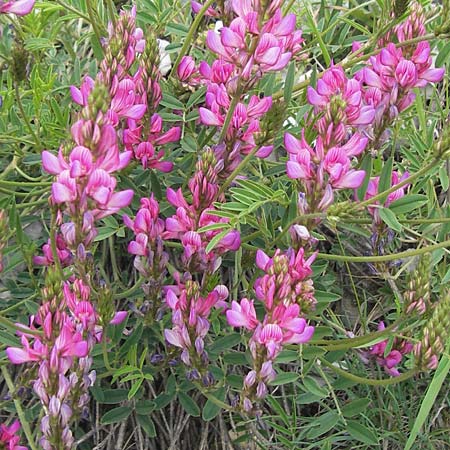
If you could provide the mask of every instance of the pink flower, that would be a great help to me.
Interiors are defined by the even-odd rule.
[[[384,203],[383,207],[389,207],[391,203],[403,197],[409,185],[408,184],[401,187],[388,195]],[[380,177],[374,177],[370,179],[365,196],[365,199],[369,199],[375,196],[379,193],[379,185]],[[391,187],[396,185],[409,177],[409,173],[407,172],[400,176],[400,175],[397,171],[393,171],[391,177]],[[377,223],[381,221],[377,207],[368,207],[368,211],[374,218]],[[379,205],[379,201],[377,201],[373,204]]]
[[[234,327],[244,327],[250,330],[255,329],[259,322],[257,318],[253,303],[253,300],[249,300],[245,298],[239,303],[233,300],[232,307],[226,313],[227,320],[229,324]]]
[[[15,14],[19,16],[23,16],[30,13],[35,3],[35,0],[14,0],[10,1],[3,2],[0,6],[0,13],[4,13],[6,14],[10,13]]]
[[[0,443],[5,450],[27,450],[27,447],[18,445],[20,442],[20,437],[16,435],[20,428],[20,422],[16,420],[9,426],[2,424],[0,426]]]
[[[34,340],[33,347],[31,347],[28,340],[26,336],[22,335],[21,341],[23,348],[9,347],[5,350],[8,357],[13,364],[22,364],[28,362],[39,361],[47,356],[48,352],[48,348],[37,338]]]

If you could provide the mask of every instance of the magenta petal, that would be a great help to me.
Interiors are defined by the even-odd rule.
[[[255,156],[259,157],[260,158],[266,158],[272,153],[273,149],[273,145],[268,145],[270,146],[263,146],[256,152]]]
[[[183,344],[180,337],[179,333],[175,332],[172,330],[165,329],[164,331],[164,335],[167,342],[173,345],[178,347],[183,348]]]
[[[289,153],[295,154],[299,153],[298,152],[302,147],[300,140],[299,140],[289,133],[285,133],[284,138],[284,142],[286,149]]]
[[[34,5],[35,0],[19,0],[15,1],[10,1],[0,6],[0,13],[12,13],[21,16],[25,15],[30,13]]]
[[[308,86],[307,91],[307,99],[310,104],[316,106],[324,106],[326,103],[326,98],[318,94],[318,93],[315,89],[310,86]]]
[[[157,162],[159,163],[155,164],[155,168],[164,173],[167,173],[172,171],[173,167],[174,166],[172,162],[167,161],[163,161],[161,162]]]
[[[147,107],[145,104],[137,104],[128,109],[125,113],[125,117],[137,120],[141,119],[144,115],[146,111]]]
[[[442,79],[445,73],[445,69],[443,68],[439,68],[435,69],[429,69],[420,75],[420,79],[424,79],[430,82],[440,82]]]
[[[265,271],[271,261],[271,259],[264,251],[259,249],[256,254],[256,265],[261,269]]]
[[[52,193],[53,199],[55,203],[63,203],[72,201],[73,199],[71,191],[64,185],[60,183],[53,183],[52,188]]]
[[[84,101],[83,96],[81,92],[81,90],[74,86],[70,86],[70,90],[71,96],[73,101],[79,105],[84,106]]]
[[[73,345],[72,349],[72,355],[75,356],[80,357],[86,357],[89,351],[88,345],[86,341],[80,341]]]
[[[233,327],[245,327],[247,323],[247,321],[243,314],[241,312],[233,310],[229,310],[226,312],[226,316],[228,324]]]
[[[305,179],[307,178],[307,174],[300,164],[294,161],[288,161],[287,164],[287,174],[289,178],[294,179]]]
[[[62,172],[63,168],[61,166],[59,161],[57,157],[51,153],[47,151],[43,151],[41,156],[42,158],[42,164],[45,171],[51,174],[56,175]]]
[[[132,190],[125,190],[116,193],[112,195],[111,199],[108,203],[107,207],[110,208],[119,209],[123,208],[127,206],[131,203],[132,200],[134,195],[134,191]]]
[[[28,362],[33,360],[27,351],[23,349],[14,347],[8,347],[6,350],[6,354],[11,362],[14,364],[20,364]]]
[[[127,311],[118,311],[113,318],[109,323],[112,325],[118,325],[122,323],[125,319],[127,316]]]
[[[205,108],[201,107],[199,109],[200,118],[203,124],[206,125],[214,126],[218,126],[222,125],[222,122],[218,116],[211,111]]]

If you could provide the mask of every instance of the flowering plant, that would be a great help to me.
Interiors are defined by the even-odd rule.
[[[421,404],[408,393],[428,391],[420,411],[435,400],[450,368],[446,347],[449,337],[448,206],[450,145],[447,120],[447,62],[450,15],[449,6],[402,0],[370,2],[348,10],[340,1],[311,6],[306,1],[244,0],[192,2],[74,1],[37,2],[20,0],[0,2],[1,57],[0,164],[0,333],[4,354],[1,372],[9,393],[4,397],[5,421],[0,427],[0,448],[59,450],[114,448],[368,448],[414,448],[423,413],[419,414],[409,435],[408,414]],[[426,448],[441,448],[441,407],[431,408],[435,433],[422,439]]]

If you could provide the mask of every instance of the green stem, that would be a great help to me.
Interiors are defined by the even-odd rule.
[[[102,350],[103,360],[105,367],[109,372],[114,372],[114,368],[110,364],[108,355],[106,337],[106,330],[104,330],[103,333],[101,347],[102,345]]]
[[[88,23],[90,23],[90,18],[78,10],[74,8],[70,5],[66,3],[61,0],[55,0],[55,2],[61,6],[68,11],[69,11],[75,14]]]
[[[31,187],[44,186],[48,186],[52,185],[52,182],[47,182],[39,181],[35,182],[27,181],[20,181],[18,182],[14,181],[0,180],[0,186],[13,187]]]
[[[450,223],[450,218],[441,217],[443,218],[430,218],[408,219],[398,219],[399,222],[403,224],[419,225],[422,224],[437,224]],[[365,224],[373,224],[373,219],[357,218],[343,218],[338,220],[346,223]]]
[[[400,259],[408,258],[428,253],[441,248],[445,248],[450,247],[450,240],[447,240],[440,243],[420,248],[419,249],[409,250],[390,255],[372,256],[357,256],[335,255],[321,253],[317,253],[317,258],[322,259],[335,261],[360,263],[379,262],[383,262],[392,261]]]
[[[225,191],[225,190],[246,166],[250,161],[251,159],[259,149],[257,145],[252,151],[245,156],[245,157],[233,171],[227,178],[224,182],[220,188],[219,195]]]
[[[333,340],[328,340],[324,339],[320,340],[311,340],[309,344],[322,347],[327,350],[331,351],[340,350],[345,350],[353,348],[358,348],[362,346],[383,338],[388,338],[391,334],[394,329],[400,325],[400,321],[396,321],[387,327],[383,330],[370,333],[360,336],[352,338],[341,339]]]
[[[169,75],[169,78],[176,74],[176,70],[182,59],[185,54],[186,54],[191,43],[194,35],[200,23],[208,8],[213,4],[215,0],[208,0],[199,11],[191,25],[183,45]]]
[[[101,33],[96,20],[94,13],[94,9],[92,4],[92,0],[86,0],[86,4],[89,17],[89,21],[92,27],[93,27],[94,33],[97,39],[101,50],[103,51],[103,48],[101,44]]]
[[[412,377],[417,374],[417,370],[413,369],[406,372],[397,377],[393,377],[388,379],[371,379],[358,376],[348,372],[340,368],[329,362],[323,358],[319,358],[322,364],[323,364],[332,370],[339,375],[343,376],[343,377],[358,383],[363,384],[374,386],[384,386],[396,384],[406,380]]]
[[[39,450],[35,444],[31,430],[28,422],[26,418],[20,402],[17,398],[12,398],[23,430],[26,437],[31,450]],[[2,373],[11,395],[14,395],[15,391],[15,387],[13,382],[10,376],[6,366],[2,366],[1,369]]]
[[[16,155],[15,154],[13,158],[11,161],[8,165],[3,171],[0,175],[0,180],[7,177],[8,174],[13,171],[17,168],[17,163],[18,159]]]
[[[17,83],[15,83],[15,95],[18,107],[21,114],[26,127],[29,131],[33,138],[39,150],[43,147],[42,146],[39,138],[36,134],[32,127],[29,119],[24,109],[21,99],[19,89],[19,87]]]
[[[219,143],[223,141],[224,141],[225,138],[235,109],[239,101],[241,93],[239,87],[233,98],[231,102],[225,118],[219,138]]]
[[[137,281],[132,287],[127,290],[114,294],[113,297],[115,299],[120,299],[129,297],[129,296],[137,291],[141,286],[145,280],[142,276]]]

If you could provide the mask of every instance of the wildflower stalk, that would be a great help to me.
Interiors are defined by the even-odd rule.
[[[349,262],[359,262],[363,263],[376,262],[381,262],[394,261],[400,259],[404,259],[424,254],[441,248],[445,248],[450,247],[450,240],[446,240],[437,244],[431,245],[424,247],[412,250],[408,250],[391,255],[369,256],[355,256],[335,255],[320,253],[316,254],[318,259],[322,259],[334,261]]]
[[[339,375],[343,377],[353,381],[359,384],[364,384],[374,386],[384,386],[396,384],[404,381],[411,378],[418,373],[416,369],[412,369],[399,375],[400,376],[384,379],[372,379],[358,376],[348,372],[336,366],[323,358],[319,358],[320,362],[324,365],[332,370]]]

